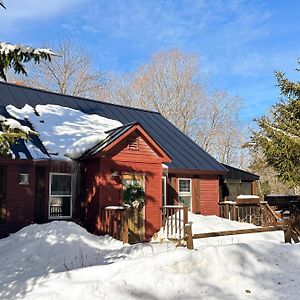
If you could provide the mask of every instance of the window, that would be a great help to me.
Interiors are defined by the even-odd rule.
[[[19,184],[22,185],[28,185],[29,183],[29,174],[19,174]]]
[[[190,178],[186,179],[182,178],[179,178],[178,181],[178,186],[179,202],[183,205],[187,205],[189,208],[190,211],[192,208],[192,185],[191,187],[192,182]]]
[[[166,193],[166,176],[163,176],[162,179],[162,206],[165,206],[167,204]]]
[[[72,195],[72,175],[68,174],[50,173],[50,187],[49,210],[49,218],[60,218],[71,217]]]

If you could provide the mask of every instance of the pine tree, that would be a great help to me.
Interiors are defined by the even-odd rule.
[[[19,74],[20,73],[27,75],[27,73],[24,64],[30,61],[34,61],[34,63],[39,63],[41,59],[47,60],[51,61],[51,56],[56,55],[48,49],[33,48],[28,46],[20,45],[14,45],[4,42],[0,42],[0,79],[7,80],[6,75],[7,70],[11,68],[13,69],[15,73]]]
[[[300,187],[300,81],[294,82],[287,79],[284,73],[280,72],[275,73],[282,97],[281,101],[273,106],[271,111],[271,115],[262,117],[256,120],[260,130],[252,132],[252,144],[255,148],[260,150],[263,154],[266,160],[267,164],[275,170],[279,179],[293,187]],[[295,70],[300,71],[300,69]]]
[[[22,125],[18,122],[14,120],[12,124],[6,121],[8,120],[4,118],[0,115],[0,129],[2,129],[2,133],[0,130],[0,157],[7,157],[11,156],[11,153],[10,148],[12,144],[16,144],[17,143],[21,140],[28,140],[30,132],[31,133],[35,133],[29,129],[29,128],[25,126],[20,126]]]
[[[38,133],[27,126],[23,125],[21,125],[19,121],[10,118],[6,118],[1,115],[0,116],[0,157],[12,157],[11,146],[16,144],[22,141],[28,141],[31,135],[38,135]]]

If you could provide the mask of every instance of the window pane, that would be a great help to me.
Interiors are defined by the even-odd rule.
[[[180,179],[179,182],[179,192],[188,192],[192,191],[190,189],[190,181],[189,179],[185,180],[186,179]]]
[[[179,196],[179,201],[181,205],[185,205],[189,207],[190,210],[191,206],[191,196]]]
[[[71,202],[71,197],[51,197],[50,200],[50,217],[57,217],[70,216],[71,214],[70,208]]]
[[[71,181],[72,177],[69,175],[58,175],[54,174],[52,175],[51,186],[51,195],[71,195]]]

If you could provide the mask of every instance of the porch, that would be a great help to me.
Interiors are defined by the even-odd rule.
[[[134,208],[126,206],[108,206],[102,210],[101,217],[103,221],[102,234],[107,234],[126,243],[134,243],[143,241],[145,229],[144,227],[145,223],[143,219],[143,215],[141,213],[141,208]],[[167,205],[162,207],[161,208],[160,222],[161,220],[163,234],[170,240],[176,240],[182,242],[185,236],[185,226],[188,222],[188,207],[180,205]],[[154,233],[154,238],[155,236],[157,233]]]

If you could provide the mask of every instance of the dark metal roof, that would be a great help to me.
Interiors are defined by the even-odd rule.
[[[260,177],[257,175],[231,166],[224,164],[223,165],[230,171],[225,175],[226,179],[231,179],[245,181],[252,181],[259,180]]]
[[[0,106],[5,106],[11,104],[21,109],[26,103],[34,107],[38,104],[54,104],[76,109],[89,114],[97,114],[104,117],[117,120],[124,124],[139,122],[147,132],[168,154],[171,158],[173,162],[166,164],[173,169],[185,169],[206,171],[220,171],[220,173],[227,172],[226,168],[217,161],[172,124],[159,113],[136,108],[132,108],[124,106],[77,97],[69,96],[22,86],[0,82]]]
[[[114,129],[106,132],[107,134],[108,132],[108,136],[102,141],[89,150],[84,153],[80,158],[87,157],[89,157],[95,155],[100,151],[110,144],[114,141],[124,133],[133,127],[133,126],[138,123],[129,123]]]

